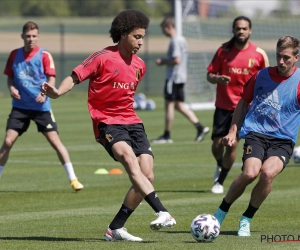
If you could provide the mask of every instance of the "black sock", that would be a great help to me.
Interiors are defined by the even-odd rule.
[[[219,177],[217,181],[218,182],[219,182],[222,186],[227,176],[229,171],[231,170],[229,169],[225,169],[227,168],[222,167]]]
[[[253,207],[249,202],[249,205],[245,212],[244,211],[243,216],[250,218],[253,218],[254,215],[259,208],[257,208]]]
[[[229,211],[230,207],[232,204],[233,203],[227,203],[223,197],[223,199],[221,205],[219,207],[222,211],[227,212]]]
[[[145,200],[152,208],[156,213],[160,211],[164,211],[168,212],[167,211],[162,204],[155,191],[154,191],[150,193],[144,198]]]
[[[223,167],[223,158],[222,158],[218,160],[217,159],[217,164],[219,167]]]
[[[112,222],[110,223],[109,228],[112,230],[118,229],[123,227],[127,220],[134,210],[127,208],[123,203],[119,211],[116,215]]]
[[[194,124],[197,130],[202,132],[204,128],[199,122]]]
[[[170,138],[170,131],[165,130],[164,135],[164,137],[169,138]]]

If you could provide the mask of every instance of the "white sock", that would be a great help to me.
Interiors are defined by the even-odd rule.
[[[63,165],[66,172],[67,172],[68,176],[68,177],[70,181],[74,179],[78,179],[77,178],[74,171],[73,166],[71,162],[67,163],[66,163]]]
[[[0,177],[1,177],[3,169],[4,169],[4,166],[0,166]]]

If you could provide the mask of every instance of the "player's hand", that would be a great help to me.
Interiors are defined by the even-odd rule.
[[[220,75],[219,77],[218,75],[218,83],[222,84],[223,85],[228,85],[231,80],[232,79],[228,76],[224,75]]]
[[[37,103],[44,103],[46,100],[46,95],[42,95],[42,93],[39,93],[35,100],[36,100]]]
[[[156,64],[160,66],[161,64],[162,66],[162,60],[163,59],[159,58],[156,60]]]
[[[10,90],[11,97],[14,99],[19,100],[21,99],[21,97],[19,93],[18,89],[14,88],[16,87],[11,87]]]
[[[236,133],[229,133],[229,134],[223,137],[222,140],[222,144],[225,146],[233,146],[235,144],[236,138]]]
[[[53,86],[46,82],[43,82],[41,86],[41,95],[43,96],[47,96],[54,99],[58,98],[59,96],[58,90]]]

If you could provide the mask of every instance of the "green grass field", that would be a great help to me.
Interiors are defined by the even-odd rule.
[[[32,123],[28,132],[21,136],[14,146],[0,181],[0,249],[106,249],[260,249],[299,249],[299,242],[271,243],[260,240],[265,236],[269,237],[283,235],[291,235],[298,241],[300,220],[299,213],[299,185],[300,167],[292,162],[275,180],[273,190],[254,218],[250,237],[236,237],[238,221],[248,204],[252,185],[248,187],[245,193],[232,207],[222,226],[220,236],[212,243],[197,243],[190,234],[189,227],[193,218],[200,213],[214,213],[224,196],[210,194],[215,165],[210,149],[211,145],[210,134],[200,143],[194,143],[195,130],[184,117],[177,113],[172,132],[174,143],[169,145],[151,145],[155,155],[155,175],[154,186],[161,200],[177,221],[177,225],[173,229],[154,232],[149,228],[149,223],[155,219],[154,213],[147,203],[143,201],[126,224],[129,232],[144,239],[143,243],[117,242],[106,242],[103,238],[104,231],[118,210],[130,185],[127,175],[97,175],[93,173],[101,167],[109,170],[117,167],[123,170],[121,165],[111,159],[103,148],[95,142],[86,103],[86,94],[72,92],[62,98],[52,101],[53,109],[59,128],[61,138],[68,149],[78,178],[86,187],[78,193],[72,191],[65,172],[52,149],[40,133],[36,133],[36,125]],[[152,97],[157,103],[156,111],[139,111],[139,116],[143,119],[149,139],[159,136],[163,131],[163,105],[161,97]],[[6,120],[11,108],[10,96],[1,96],[0,101],[0,138],[4,139]],[[197,115],[203,124],[211,127],[213,111],[196,111]],[[231,182],[240,172],[240,165],[232,169],[225,183],[226,192]],[[241,163],[242,143],[240,143],[236,165]]]

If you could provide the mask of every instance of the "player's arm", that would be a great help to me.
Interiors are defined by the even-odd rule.
[[[176,65],[180,63],[181,59],[180,57],[175,57],[170,59],[166,58],[159,58],[156,60],[156,64],[159,65],[167,65],[172,66]]]
[[[10,92],[12,98],[15,99],[21,99],[21,97],[17,88],[15,88],[14,83],[14,79],[12,77],[8,76],[7,79],[7,85]]]
[[[236,140],[236,135],[238,130],[241,126],[247,113],[249,104],[248,104],[242,97],[238,103],[233,115],[231,126],[228,133],[222,140],[223,145],[228,146],[233,146]]]
[[[214,74],[215,73],[208,72],[207,75],[207,81],[213,84],[219,83],[223,85],[228,85],[231,79],[230,76]]]
[[[57,90],[54,86],[46,82],[42,84],[41,89],[41,91],[42,95],[46,95],[51,98],[55,99],[65,94],[71,90],[75,85],[79,83],[79,80],[76,73],[73,72],[70,76],[67,77],[63,80]]]

